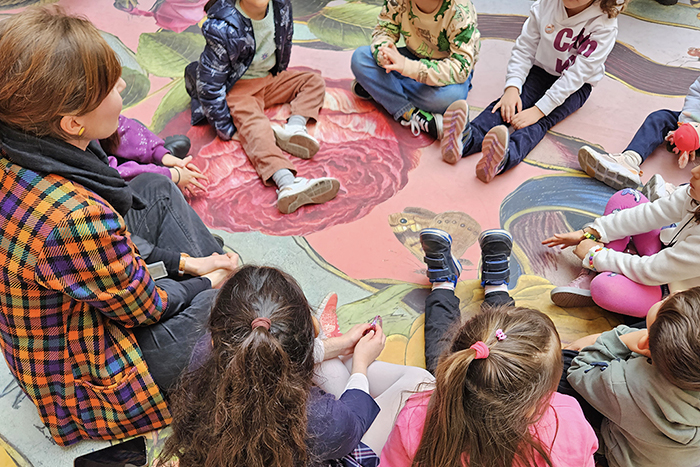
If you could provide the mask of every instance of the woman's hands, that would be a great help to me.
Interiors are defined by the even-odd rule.
[[[162,160],[163,165],[170,168],[171,178],[177,185],[184,194],[194,194],[198,192],[205,193],[207,188],[198,180],[208,181],[208,177],[202,173],[200,169],[192,163],[192,156],[188,156],[184,159],[180,159],[170,154],[165,154]]]
[[[380,325],[376,323],[376,330],[370,330],[367,334],[360,338],[355,346],[352,365],[352,373],[358,373],[367,374],[367,368],[381,353],[385,346],[386,338]]]

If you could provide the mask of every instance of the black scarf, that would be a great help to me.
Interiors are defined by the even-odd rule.
[[[109,167],[107,155],[96,141],[91,142],[86,151],[53,137],[40,138],[17,131],[0,122],[0,149],[4,157],[24,168],[43,174],[55,174],[66,178],[92,191],[103,198],[123,216],[132,208],[139,210],[146,207],[144,202],[132,190],[116,169]]]

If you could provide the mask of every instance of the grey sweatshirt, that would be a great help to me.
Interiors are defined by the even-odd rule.
[[[568,381],[588,402],[606,417],[600,430],[606,446],[606,456],[611,467],[695,467],[700,465],[700,392],[685,391],[671,384],[651,363],[649,359],[629,350],[618,336],[636,330],[622,325],[610,331],[603,333],[592,346],[585,347],[573,361],[568,373]]]

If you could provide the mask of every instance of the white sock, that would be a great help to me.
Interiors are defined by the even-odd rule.
[[[455,289],[455,285],[451,282],[448,281],[444,282],[434,282],[432,286],[432,290],[441,289],[451,290],[454,291]]]
[[[508,284],[503,284],[499,285],[484,285],[485,295],[490,293],[499,291],[508,292]]]
[[[288,119],[285,128],[289,130],[292,129],[299,129],[297,128],[305,129],[308,118],[300,115],[291,115]]]
[[[275,183],[280,190],[284,188],[293,184],[295,179],[294,174],[288,169],[280,169],[273,174],[272,178]]]
[[[639,167],[643,161],[641,155],[640,155],[636,152],[631,150],[627,150],[622,153],[634,160],[635,164]]]

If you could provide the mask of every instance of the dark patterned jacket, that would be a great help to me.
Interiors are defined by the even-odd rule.
[[[156,286],[147,271],[144,261],[137,253],[122,218],[109,203],[91,191],[58,175],[41,175],[0,157],[0,335],[0,345],[11,371],[23,389],[36,405],[41,418],[58,444],[65,446],[86,438],[119,439],[162,427],[170,423],[170,415],[163,396],[150,374],[130,327],[153,324],[163,317],[169,302],[167,293]]]
[[[194,62],[187,67],[185,74],[188,92],[192,98],[192,125],[198,124],[206,119],[214,126],[219,137],[225,140],[230,140],[236,130],[226,100],[226,95],[252,63],[256,48],[251,21],[240,13],[233,5],[234,0],[218,0],[208,12],[208,18],[202,26],[202,32],[206,40],[206,45],[198,63]],[[293,21],[290,0],[271,0],[275,24],[276,64],[270,71],[274,75],[286,69],[290,59],[293,31]]]

